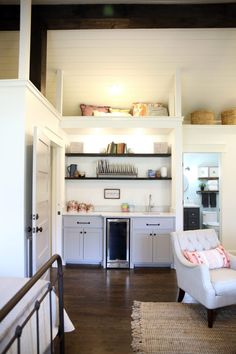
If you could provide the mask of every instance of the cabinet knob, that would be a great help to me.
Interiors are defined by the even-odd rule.
[[[36,233],[44,231],[43,230],[43,228],[42,227],[38,227],[37,225],[36,229]]]
[[[157,236],[156,232],[155,234],[154,232],[153,236]]]
[[[151,236],[152,236],[152,233],[148,234]]]
[[[80,235],[81,234],[84,232],[80,231]]]
[[[84,231],[84,235],[85,234],[88,232]]]

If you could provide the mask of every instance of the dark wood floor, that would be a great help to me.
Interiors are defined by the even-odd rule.
[[[131,317],[132,305],[134,300],[143,301],[152,301],[167,302],[176,301],[176,295],[177,289],[175,271],[170,269],[165,268],[125,270],[119,270],[113,269],[109,270],[89,268],[66,268],[64,270],[64,297],[65,307],[76,329],[75,331],[66,334],[66,354],[128,354],[132,353],[131,344]]]

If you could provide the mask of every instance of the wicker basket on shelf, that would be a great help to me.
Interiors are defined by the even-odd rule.
[[[221,123],[224,125],[235,125],[236,123],[236,109],[229,109],[231,110],[226,110],[222,112],[221,113]]]
[[[191,124],[215,124],[215,120],[214,113],[210,111],[203,110],[199,110],[191,113]]]

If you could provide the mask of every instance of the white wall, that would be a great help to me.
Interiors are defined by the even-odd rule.
[[[236,230],[236,219],[235,217],[236,201],[234,197],[236,194],[236,186],[235,182],[236,170],[235,160],[236,142],[236,126],[197,126],[185,125],[183,128],[183,152],[221,152],[221,173],[220,177],[221,183],[221,201],[222,241],[226,248],[236,253],[236,240],[235,236]]]
[[[18,76],[18,67],[19,45],[19,31],[0,31],[0,79],[16,79]]]
[[[0,118],[1,125],[0,142],[0,159],[1,163],[0,188],[1,201],[0,206],[1,231],[0,232],[0,271],[1,275],[25,275],[25,251],[24,228],[24,172],[25,156],[24,152],[25,148],[24,121],[23,109],[25,100],[24,93],[17,87],[13,88],[4,86],[0,84],[0,105],[1,109]]]
[[[36,125],[41,127],[49,136],[51,140],[57,141],[63,145],[63,133],[59,127],[60,116],[38,91],[33,85],[28,82],[17,80],[0,81],[0,119],[1,123],[0,144],[0,152],[2,168],[2,172],[0,178],[0,193],[2,200],[0,208],[1,225],[0,240],[1,244],[0,253],[0,274],[6,276],[26,276],[26,238],[27,234],[26,227],[30,225],[31,203],[32,169],[32,143],[33,127]],[[57,178],[63,179],[61,175]]]

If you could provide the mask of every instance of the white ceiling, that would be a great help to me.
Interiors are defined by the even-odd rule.
[[[199,1],[193,0],[32,0],[32,4],[37,4],[46,5],[53,4],[51,5],[61,4],[59,5],[65,4],[69,5],[70,4],[199,4],[222,3],[233,3],[236,1],[232,0],[197,0]],[[6,5],[15,4],[19,4],[21,0],[0,0],[0,4],[8,4]]]

